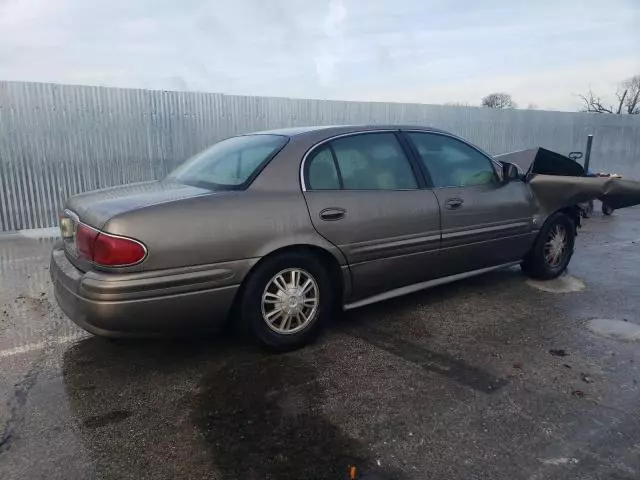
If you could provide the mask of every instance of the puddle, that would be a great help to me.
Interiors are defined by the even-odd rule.
[[[640,325],[635,323],[622,320],[612,319],[592,319],[587,324],[587,328],[593,333],[608,338],[627,341],[640,341]]]
[[[540,280],[528,279],[526,282],[528,285],[541,291],[552,293],[568,293],[577,292],[583,290],[586,286],[584,282],[578,278],[570,275],[563,275],[555,279],[544,281]]]
[[[249,362],[230,362],[203,379],[192,418],[202,437],[211,450],[211,457],[223,479],[343,479],[349,465],[357,465],[359,471],[372,473],[370,478],[364,475],[357,478],[402,479],[398,472],[384,471],[374,462],[375,454],[370,450],[367,442],[350,432],[345,432],[339,424],[334,424],[324,413],[325,394],[323,384],[313,364],[306,363],[298,354],[283,354]]]

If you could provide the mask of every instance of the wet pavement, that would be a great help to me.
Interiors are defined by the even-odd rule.
[[[170,478],[247,479],[345,479],[348,464],[357,466],[359,478],[414,479],[640,479],[640,343],[631,336],[600,335],[592,329],[596,318],[640,324],[640,208],[588,220],[578,239],[569,279],[545,285],[530,284],[517,269],[494,273],[353,311],[336,320],[316,344],[296,352],[272,355],[229,335],[184,340],[110,341],[85,335],[60,313],[54,303],[47,268],[51,241],[17,238],[0,241],[0,479]]]

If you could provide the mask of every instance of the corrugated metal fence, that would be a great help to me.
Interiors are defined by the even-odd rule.
[[[640,179],[640,117],[520,110],[503,111],[487,109],[429,105],[333,101],[235,96],[210,93],[157,91],[13,82],[0,82],[0,232],[54,226],[60,206],[66,197],[87,190],[162,177],[175,166],[194,153],[221,138],[244,132],[289,126],[338,124],[415,123],[437,126],[461,135],[493,154],[541,145],[563,153],[584,149],[587,133],[595,134],[592,164],[594,169],[611,170]]]

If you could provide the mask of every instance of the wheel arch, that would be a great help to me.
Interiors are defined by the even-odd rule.
[[[575,229],[574,233],[576,237],[578,234],[578,230],[581,226],[581,220],[580,209],[576,204],[571,206],[567,206],[559,209],[549,215],[545,221],[546,222],[550,218],[556,213],[563,213],[569,217],[573,222]]]
[[[351,290],[351,278],[348,266],[341,262],[341,258],[336,256],[336,254],[328,249],[315,244],[302,243],[283,246],[275,249],[260,258],[251,268],[244,277],[236,294],[232,308],[232,312],[237,311],[248,281],[260,266],[271,258],[288,253],[299,253],[312,256],[318,259],[322,265],[327,271],[334,287],[334,292],[336,296],[336,304],[342,306],[344,299],[348,298]]]
[[[577,226],[576,221],[579,221],[579,211],[577,212],[570,207],[564,207],[551,212],[545,219],[539,231],[531,248],[521,263],[522,270],[531,278],[543,280],[549,280],[557,277],[565,271],[572,257],[575,244],[575,237],[577,233]],[[565,255],[565,259],[558,266],[548,265],[543,258],[544,252],[544,244],[552,226],[552,222],[562,217],[566,226],[573,226],[573,232],[569,231],[566,233],[571,236],[567,241],[572,244]]]
[[[568,206],[565,206],[552,211],[547,214],[542,214],[536,217],[540,226],[538,230],[538,236],[544,229],[544,228],[553,217],[558,213],[562,213],[568,216],[572,221],[575,227],[575,234],[577,237],[578,230],[581,226],[581,219],[580,208],[576,205],[572,205]]]

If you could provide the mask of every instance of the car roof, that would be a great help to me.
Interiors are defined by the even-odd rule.
[[[370,125],[364,124],[362,125],[338,125],[316,126],[294,127],[277,129],[248,133],[246,135],[257,134],[266,134],[281,135],[291,137],[312,133],[323,132],[327,134],[377,130],[420,130],[450,134],[443,130],[428,126],[416,124],[410,125],[396,125],[392,124],[380,125]]]

